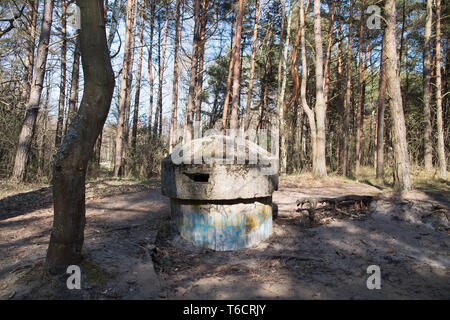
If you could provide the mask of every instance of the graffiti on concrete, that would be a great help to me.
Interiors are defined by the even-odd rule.
[[[266,238],[271,234],[272,228],[272,209],[271,205],[259,203],[257,205],[253,204],[226,205],[215,205],[214,210],[210,210],[212,205],[204,206],[183,206],[182,213],[176,220],[182,236],[198,245],[221,251],[234,250],[244,248],[252,245]]]

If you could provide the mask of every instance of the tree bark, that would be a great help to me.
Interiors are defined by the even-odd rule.
[[[280,145],[280,174],[286,174],[287,163],[286,132],[286,128],[285,101],[285,94],[287,78],[287,69],[286,65],[287,63],[288,51],[290,40],[290,36],[292,16],[295,6],[294,4],[290,9],[287,21],[287,30],[286,37],[285,41],[280,44],[283,48],[282,55],[280,55],[280,59],[279,64],[281,65],[281,69],[278,77],[281,77],[281,81],[279,81],[280,87],[278,92],[277,103],[278,127],[279,125]]]
[[[342,170],[344,176],[348,176],[349,145],[350,125],[350,114],[351,92],[352,63],[352,43],[353,39],[352,32],[352,22],[353,4],[353,0],[350,0],[350,12],[349,16],[350,22],[349,21],[348,41],[347,58],[346,65],[347,69],[346,80],[346,85],[344,105],[344,112],[345,116],[344,125],[344,134],[343,155]]]
[[[253,97],[253,91],[255,71],[256,59],[257,50],[258,32],[258,25],[260,14],[260,5],[259,0],[255,0],[255,18],[253,30],[252,47],[252,54],[250,64],[249,84],[247,96],[246,108],[246,112],[244,120],[244,130],[247,131],[249,127],[250,123],[250,116],[251,108]]]
[[[187,105],[186,114],[186,120],[184,128],[184,143],[188,142],[192,139],[194,115],[195,99],[195,87],[197,82],[196,78],[198,62],[199,39],[200,19],[200,0],[194,0],[194,27],[193,40],[191,60],[190,69],[189,88]]]
[[[162,91],[164,71],[166,46],[168,33],[168,27],[169,17],[168,2],[164,0],[165,14],[165,19],[163,33],[163,38],[162,45],[160,42],[158,45],[161,52],[159,56],[159,73],[158,92],[156,109],[155,116],[155,124],[153,128],[155,136],[158,132],[158,136],[161,136],[162,130]]]
[[[432,159],[432,148],[431,135],[432,131],[431,120],[431,89],[430,85],[431,79],[431,41],[432,19],[432,0],[427,0],[426,15],[425,34],[423,60],[423,84],[424,90],[423,94],[424,108],[424,122],[425,126],[424,135],[424,164],[426,170],[431,170],[433,166]]]
[[[441,4],[441,0],[436,0],[436,55],[436,104],[437,130],[437,134],[438,142],[437,149],[439,165],[439,178],[444,179],[446,178],[447,164],[446,165],[445,149],[444,136],[443,123],[442,100],[442,89],[441,66]]]
[[[84,75],[84,91],[80,109],[61,145],[55,158],[53,176],[54,219],[46,260],[45,269],[53,273],[65,272],[68,265],[80,263],[81,255],[84,238],[85,214],[85,178],[87,165],[91,155],[94,144],[102,128],[108,114],[114,87],[114,76],[110,61],[109,52],[107,45],[102,0],[76,0],[81,12],[81,29],[80,33],[81,51]]]
[[[136,146],[137,132],[139,111],[140,95],[141,83],[143,52],[143,39],[145,22],[144,19],[145,1],[141,3],[140,14],[140,22],[139,45],[138,69],[138,71],[136,82],[136,86],[133,116],[132,137],[131,142],[132,150],[133,154],[136,154]]]
[[[55,147],[59,148],[62,140],[63,132],[64,114],[66,95],[65,93],[66,89],[66,67],[67,61],[66,57],[67,47],[67,38],[66,29],[67,21],[66,17],[67,13],[67,3],[65,0],[61,0],[61,17],[60,21],[61,25],[61,32],[62,42],[61,49],[60,72],[60,86],[59,105],[57,123],[55,138]]]
[[[153,44],[154,22],[155,10],[155,2],[151,0],[150,9],[151,7],[150,18],[150,38],[149,42],[148,65],[148,70],[150,86],[149,100],[148,119],[148,132],[150,138],[152,130],[152,123],[153,101],[153,92],[154,87],[153,72],[152,62]]]
[[[384,44],[386,52],[386,65],[387,91],[390,99],[389,104],[391,111],[393,126],[393,139],[394,157],[395,161],[394,168],[395,180],[394,185],[397,190],[402,191],[409,191],[411,187],[409,158],[406,137],[406,131],[401,92],[400,81],[398,70],[398,59],[396,43],[396,19],[395,0],[386,0],[384,11],[386,23],[386,35]]]
[[[316,166],[313,169],[313,175],[320,178],[327,176],[326,161],[325,148],[326,150],[325,115],[325,104],[323,87],[324,89],[323,70],[323,50],[322,43],[321,20],[320,12],[321,6],[320,0],[314,0],[314,25],[315,47],[316,52],[315,55],[316,89],[316,97],[315,112],[316,118],[317,140]]]
[[[359,43],[359,59],[358,63],[359,67],[358,74],[358,93],[359,97],[358,102],[356,114],[356,130],[355,153],[355,175],[359,175],[360,168],[361,154],[361,140],[362,136],[363,116],[363,68],[364,64],[363,59],[363,47],[365,42],[364,29],[364,25],[365,1],[363,0],[361,5]]]
[[[328,103],[329,81],[330,81],[329,73],[331,57],[331,51],[333,44],[334,21],[335,19],[335,9],[337,2],[338,1],[332,1],[331,5],[329,0],[328,5],[331,16],[329,21],[328,38],[328,43],[327,47],[326,58],[324,66],[324,92],[325,108],[326,111]]]
[[[127,10],[126,23],[125,38],[124,55],[122,73],[118,106],[118,120],[116,138],[114,174],[115,178],[123,174],[123,156],[124,142],[126,114],[126,99],[130,74],[129,70],[132,66],[130,65],[133,24],[133,10],[135,2],[134,0],[127,2]]]
[[[317,164],[316,160],[317,156],[317,137],[316,122],[314,112],[309,106],[306,97],[308,70],[306,54],[306,46],[305,23],[305,11],[303,5],[300,5],[300,17],[301,39],[300,41],[301,45],[301,53],[302,75],[300,94],[300,96],[302,107],[306,114],[308,118],[311,134],[312,159],[313,171],[315,171],[315,167]]]
[[[241,63],[240,65],[241,42],[242,31],[243,11],[243,0],[238,0],[238,8],[236,17],[235,30],[234,44],[233,49],[233,74],[232,97],[232,106],[230,122],[230,128],[232,132],[232,135],[235,135],[238,128],[239,123],[239,103],[240,75],[240,71]]]
[[[233,59],[234,35],[233,33],[234,27],[232,24],[230,35],[231,33],[231,46],[230,44],[231,55],[227,79],[227,86],[225,94],[223,110],[222,117],[222,134],[224,134],[227,127],[229,108],[231,93],[232,82],[233,76],[233,65],[234,61]]]
[[[25,54],[25,60],[24,64],[26,77],[24,83],[24,88],[22,93],[21,100],[25,102],[29,99],[32,82],[33,73],[34,67],[34,58],[36,30],[37,20],[39,5],[40,0],[31,0],[27,2],[28,14],[28,34],[30,38],[27,40],[27,44]]]
[[[107,41],[108,49],[110,49],[117,31],[118,26],[121,15],[121,10],[122,0],[115,0],[113,5],[112,12],[111,23],[108,35]],[[106,9],[105,12],[106,14]]]
[[[77,111],[78,105],[79,80],[80,58],[81,53],[80,52],[80,39],[78,34],[76,40],[72,69],[72,73],[71,86],[68,111],[68,114],[66,122],[65,131],[66,132],[72,121]]]
[[[180,35],[180,22],[181,18],[180,14],[181,0],[176,0],[176,11],[175,34],[174,62],[173,86],[172,99],[172,113],[170,126],[169,141],[169,153],[172,153],[173,148],[176,146],[177,140],[176,134],[177,126],[178,97],[179,68],[179,57]]]
[[[196,101],[196,117],[197,125],[200,126],[201,120],[201,113],[202,97],[203,83],[204,63],[205,47],[205,43],[206,39],[205,36],[207,20],[207,0],[201,0],[201,8],[200,29],[199,31],[200,33],[198,59],[198,64]]]
[[[44,81],[48,52],[48,48],[51,30],[53,6],[53,0],[46,0],[44,4],[44,12],[42,21],[40,38],[35,61],[35,67],[33,73],[32,85],[30,91],[30,95],[27,104],[27,110],[19,138],[18,148],[16,154],[12,178],[12,180],[23,182],[26,177],[26,169],[29,157],[30,150],[36,125],[36,120],[38,115],[40,102]]]
[[[377,117],[376,150],[376,179],[384,179],[384,140],[385,122],[384,118],[385,108],[386,77],[386,55],[384,45],[385,32],[383,32],[382,48],[380,65],[379,82],[378,96],[377,105]]]
[[[130,47],[131,51],[128,63],[129,67],[128,71],[129,73],[127,81],[125,101],[125,120],[123,140],[124,140],[123,145],[122,154],[123,152],[122,158],[125,159],[128,144],[129,140],[130,125],[131,103],[131,96],[133,79],[134,73],[133,74],[134,61],[136,38],[136,31],[138,11],[138,2],[139,1],[135,0],[134,7],[132,32],[131,39],[131,43]],[[102,133],[99,137],[99,147],[101,144]],[[124,165],[124,174],[128,167]]]

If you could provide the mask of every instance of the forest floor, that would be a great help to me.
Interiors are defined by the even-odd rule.
[[[278,191],[273,194],[274,209],[279,208],[273,223],[273,234],[255,247],[233,252],[217,252],[196,247],[181,238],[175,230],[170,220],[169,199],[161,195],[159,179],[144,182],[129,180],[97,179],[87,185],[86,225],[81,290],[68,290],[66,285],[67,274],[57,277],[41,276],[50,234],[53,214],[50,186],[42,186],[17,194],[11,189],[0,196],[0,299],[450,299],[450,224],[449,181],[440,181],[439,190],[425,188],[400,196],[395,195],[388,187],[333,177],[318,181],[307,175],[282,177]],[[349,195],[378,195],[368,207],[351,206],[340,212],[317,208],[313,220],[305,210],[299,210],[295,202],[301,198],[334,197]],[[369,290],[366,285],[369,265],[378,265],[381,270],[381,290]]]

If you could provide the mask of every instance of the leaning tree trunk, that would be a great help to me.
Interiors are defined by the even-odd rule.
[[[30,95],[27,104],[27,110],[19,138],[18,148],[16,154],[12,179],[16,181],[24,181],[26,176],[26,168],[29,157],[30,150],[36,125],[36,120],[38,115],[40,100],[44,82],[48,52],[48,48],[50,37],[52,21],[53,4],[53,0],[46,0],[44,6],[44,12],[42,21],[41,32],[36,58],[34,62],[34,69],[31,89],[30,90]]]
[[[409,158],[406,137],[406,129],[403,108],[400,81],[398,70],[398,59],[396,43],[396,19],[395,0],[386,0],[384,9],[386,22],[386,35],[384,45],[384,50],[386,50],[386,65],[387,91],[390,98],[389,103],[391,110],[393,125],[393,142],[395,165],[394,169],[395,179],[395,188],[400,191],[407,191],[411,189]]]
[[[54,221],[46,261],[46,270],[53,272],[64,272],[67,265],[79,263],[82,258],[81,254],[84,238],[85,214],[85,179],[87,166],[96,140],[103,127],[109,111],[114,87],[114,76],[111,64],[107,45],[102,0],[76,0],[81,12],[81,29],[80,33],[81,51],[84,76],[84,91],[79,111],[68,131],[55,158],[53,176]]]
[[[122,0],[115,0],[113,5],[112,12],[111,22],[108,36],[107,40],[108,48],[110,49],[117,31],[121,14],[121,10]]]
[[[28,101],[31,89],[34,65],[35,37],[39,4],[39,0],[31,0],[27,2],[28,14],[28,37],[25,52],[25,59],[24,63],[25,71],[25,75],[24,88],[22,92],[21,99],[23,102]]]
[[[442,180],[446,178],[446,162],[445,151],[443,123],[442,100],[442,94],[441,65],[441,25],[440,21],[441,5],[441,0],[437,0],[436,3],[436,65],[436,103],[437,131],[438,145],[437,152],[438,150],[439,170],[439,176]]]

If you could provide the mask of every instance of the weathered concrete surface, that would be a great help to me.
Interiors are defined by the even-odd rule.
[[[229,137],[219,136],[213,136],[191,141],[192,144],[184,146],[167,157],[162,162],[162,193],[170,198],[200,200],[217,200],[248,199],[264,197],[269,197],[278,187],[278,176],[277,172],[269,174],[267,168],[271,166],[273,160],[271,154],[252,142],[242,145],[239,140],[233,140]],[[177,152],[181,153],[185,160],[190,159],[190,164],[176,162],[180,159],[174,159]],[[224,157],[225,150],[228,158]]]
[[[272,192],[278,188],[278,175],[274,156],[254,143],[247,140],[235,139],[225,136],[208,136],[176,148],[173,153],[162,161],[162,193],[171,198],[171,207],[172,217],[175,221],[182,237],[200,246],[220,251],[236,250],[252,246],[269,237],[272,231]]]

